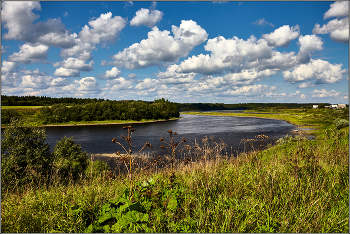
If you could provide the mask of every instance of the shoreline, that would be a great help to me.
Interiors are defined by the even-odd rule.
[[[173,119],[163,119],[159,120],[143,121],[128,122],[118,123],[94,123],[70,124],[66,124],[52,125],[54,124],[48,125],[41,125],[36,127],[58,127],[62,126],[66,127],[75,126],[90,126],[107,125],[115,125],[132,124],[149,123],[160,122],[164,122],[168,121],[177,120],[181,118],[175,118]],[[5,129],[7,127],[3,127],[2,125],[1,129]]]

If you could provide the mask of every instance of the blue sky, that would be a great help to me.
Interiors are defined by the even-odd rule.
[[[322,1],[302,2],[298,1],[264,2],[231,1],[227,2],[174,2],[163,1],[157,2],[85,1],[77,2],[57,1],[53,2],[3,1],[1,12],[2,27],[1,34],[1,95],[29,95],[59,97],[83,97],[116,100],[132,99],[149,101],[160,98],[164,98],[174,102],[231,103],[266,102],[291,102],[304,103],[315,102],[348,103],[349,83],[349,36],[348,1]]]

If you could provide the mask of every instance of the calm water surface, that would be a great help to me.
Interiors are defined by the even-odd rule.
[[[158,154],[163,154],[166,152],[158,147],[162,144],[159,140],[162,136],[169,143],[169,135],[166,130],[172,130],[179,134],[174,138],[176,142],[180,142],[183,136],[187,140],[186,144],[192,145],[195,141],[200,142],[206,136],[213,136],[218,143],[221,139],[229,146],[225,149],[229,154],[232,148],[233,152],[243,150],[243,143],[240,143],[242,139],[251,139],[260,134],[266,135],[275,140],[286,135],[291,133],[295,126],[284,121],[278,120],[244,117],[216,116],[209,116],[189,115],[183,114],[181,119],[166,122],[146,123],[132,124],[131,126],[136,129],[132,136],[133,148],[133,152],[138,152],[140,148],[144,145],[146,141],[152,144],[153,149],[146,149],[145,153],[154,151]],[[62,126],[56,127],[47,127],[46,130],[47,137],[46,142],[51,144],[52,151],[58,140],[65,136],[72,137],[76,142],[81,144],[83,150],[89,153],[114,153],[123,149],[110,141],[115,137],[126,146],[125,141],[121,139],[120,135],[126,135],[126,131],[122,127],[126,125],[100,125],[98,126],[74,126],[66,127]]]

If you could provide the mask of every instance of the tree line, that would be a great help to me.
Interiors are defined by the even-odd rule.
[[[213,103],[177,103],[177,104],[179,111],[199,111],[222,110],[248,110],[253,109],[255,110],[271,108],[280,109],[285,109],[306,108],[312,108],[314,104],[315,105],[317,105],[320,103],[241,103],[235,104]],[[330,105],[328,102],[326,105]]]
[[[79,105],[98,102],[109,101],[107,98],[107,100],[94,98],[79,98],[67,97],[55,98],[44,96],[13,96],[1,95],[1,105],[4,106],[50,106],[56,104],[61,104],[70,105],[79,104]]]
[[[134,120],[139,121],[143,119],[169,119],[173,117],[179,117],[179,113],[176,104],[164,99],[158,99],[152,102],[127,100],[123,101],[111,101],[93,102],[86,104],[74,104],[71,106],[66,106],[66,104],[54,104],[50,107],[46,106],[35,110],[2,110],[1,120],[3,124],[9,123],[12,117],[16,117],[19,120],[22,114],[28,113],[43,124],[58,123],[62,123],[72,121],[76,122],[83,121],[93,121],[116,120]]]
[[[193,111],[224,110],[238,110],[257,109],[272,108],[281,109],[306,108],[312,108],[312,105],[317,105],[320,103],[241,103],[235,104],[213,103],[175,103],[179,111]],[[1,95],[1,105],[4,106],[51,106],[55,104],[63,104],[67,106],[78,105],[85,105],[91,103],[96,103],[109,102],[109,99],[85,98],[77,98],[69,97],[55,98],[44,96],[13,96]],[[330,103],[324,103],[324,105],[330,105]],[[147,103],[153,103],[152,101]]]

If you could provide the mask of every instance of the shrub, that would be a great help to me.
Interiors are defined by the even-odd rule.
[[[54,159],[53,166],[57,175],[63,179],[71,178],[75,180],[79,177],[79,175],[83,174],[86,169],[88,165],[88,157],[86,152],[82,150],[80,144],[75,143],[72,137],[68,139],[66,136],[60,140],[56,145],[54,149]]]
[[[335,122],[333,122],[337,129],[339,129],[349,126],[349,121],[348,121],[344,119],[342,119],[338,118],[333,121]]]
[[[36,182],[44,176],[48,175],[51,169],[52,155],[49,149],[49,145],[45,141],[46,137],[44,129],[40,129],[37,127],[27,126],[23,126],[20,121],[13,119],[10,124],[5,130],[1,140],[1,184],[3,188],[14,184],[22,185],[28,182],[32,181]]]

